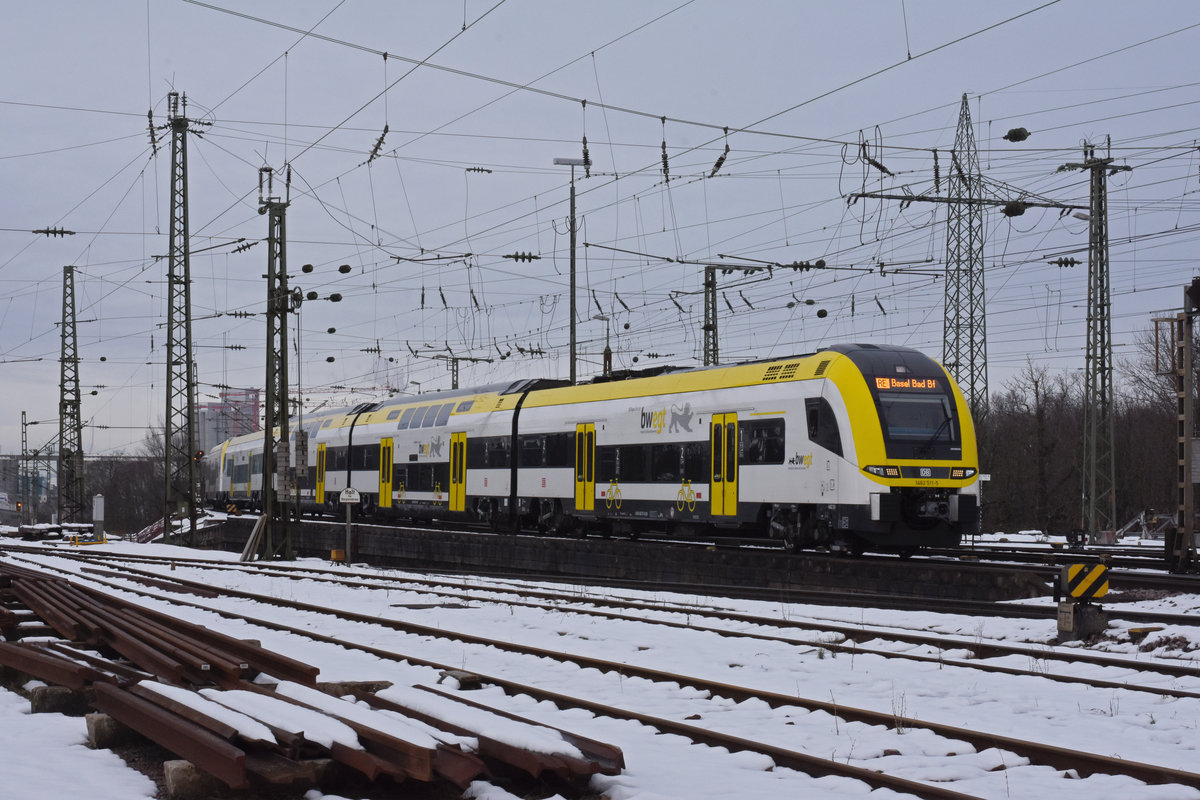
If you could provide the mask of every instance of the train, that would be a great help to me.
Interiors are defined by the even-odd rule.
[[[341,490],[353,487],[361,501],[355,515],[378,519],[479,523],[504,531],[533,530],[554,534],[661,535],[679,538],[765,540],[792,550],[811,548],[853,553],[870,550],[907,556],[925,547],[954,547],[979,528],[979,478],[975,431],[963,394],[945,368],[914,348],[863,343],[833,345],[805,355],[729,365],[686,368],[661,367],[600,377],[584,383],[528,378],[466,389],[394,397],[289,419],[290,458],[296,485],[288,497],[307,513],[338,513]],[[205,499],[218,509],[261,509],[263,432],[230,438],[202,457],[201,482]]]

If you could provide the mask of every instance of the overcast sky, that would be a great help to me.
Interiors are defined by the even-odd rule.
[[[1085,141],[1133,169],[1109,178],[1114,348],[1116,359],[1134,357],[1134,339],[1181,302],[1181,288],[1193,275],[1197,227],[1200,7],[1190,2],[800,2],[468,0],[464,3],[313,0],[209,5],[181,0],[6,4],[0,49],[0,171],[0,451],[20,450],[20,411],[29,412],[31,448],[57,431],[63,266],[74,265],[86,452],[132,451],[163,414],[170,160],[166,94],[181,91],[197,132],[188,141],[193,329],[201,402],[214,400],[221,387],[262,387],[267,219],[259,214],[259,167],[276,168],[275,194],[289,199],[287,262],[294,286],[345,300],[305,302],[291,330],[303,367],[290,370],[309,407],[451,387],[446,355],[494,361],[460,362],[463,386],[524,375],[567,376],[569,169],[552,160],[582,157],[584,135],[593,167],[577,171],[579,377],[596,375],[607,335],[618,368],[701,363],[703,263],[825,261],[833,269],[720,275],[721,361],[787,356],[843,340],[906,344],[942,358],[945,206],[845,199],[857,190],[944,194],[962,95],[967,93],[984,176],[995,199],[1030,193],[1055,202],[1087,205],[1088,176],[1057,167],[1081,160]],[[994,393],[1030,360],[1059,371],[1083,367],[1088,224],[1050,209],[1011,218],[988,211],[985,246],[990,382]],[[1033,132],[1019,144],[1001,138],[1014,126]],[[1046,263],[1064,255],[1084,263],[1071,269]],[[60,227],[75,235],[49,238],[31,231]]]

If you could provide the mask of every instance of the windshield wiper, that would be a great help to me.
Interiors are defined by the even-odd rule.
[[[945,429],[946,430],[953,419],[943,406],[943,411],[945,418],[934,432],[923,444],[918,447],[918,452],[929,452],[936,441]]]

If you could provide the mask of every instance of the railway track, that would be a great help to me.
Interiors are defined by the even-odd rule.
[[[938,645],[935,638],[865,627],[854,632],[853,626],[832,626],[829,622],[781,625],[780,620],[736,614],[724,608],[702,615],[700,609],[664,603],[631,602],[627,599],[583,597],[534,591],[527,587],[451,587],[444,580],[421,585],[424,598],[437,600],[432,605],[445,605],[447,599],[463,602],[497,602],[497,596],[513,606],[550,608],[557,613],[587,613],[626,625],[656,625],[688,629],[688,635],[716,635],[729,638],[755,638],[758,642],[808,648],[808,652],[825,652],[836,658],[839,653],[862,659],[871,658],[925,661],[938,660],[937,669],[972,669],[1028,679],[1047,679],[1046,649],[1031,652],[1010,646],[1007,650],[986,651],[983,641],[974,643],[981,648],[969,656],[948,658],[944,653],[970,643],[943,638]],[[628,678],[637,676],[658,686],[681,685],[738,703],[757,702],[776,709],[802,708],[811,713],[833,715],[845,723],[899,731],[920,730],[949,740],[970,742],[975,755],[994,747],[1027,759],[1032,763],[1077,771],[1081,774],[1124,774],[1149,782],[1183,783],[1195,787],[1199,778],[1152,765],[1139,765],[1054,746],[1026,742],[1009,737],[921,721],[903,715],[850,707],[833,701],[767,691],[693,675],[586,656],[577,652],[546,651],[474,634],[421,625],[377,615],[351,615],[344,609],[328,609],[241,591],[237,596],[255,603],[266,603],[315,614],[355,620],[365,625],[386,627],[420,637],[451,637],[456,641],[542,659],[549,659]],[[141,569],[142,574],[129,573],[119,578],[112,576],[88,576],[127,591],[134,590],[163,599],[161,593],[128,586],[129,580],[163,580],[163,574]],[[723,629],[715,623],[701,626],[693,622],[669,624],[667,617],[687,615],[759,628],[769,625],[776,631],[768,633]],[[996,659],[1031,658],[1037,656],[1040,666],[1022,671],[1011,666],[997,671],[982,669],[983,664],[961,663],[985,658]],[[912,658],[923,653],[888,653],[884,646],[865,647],[862,640],[883,642],[890,635],[890,647],[901,643],[909,647],[940,648],[942,655],[930,654],[928,658]],[[541,691],[500,675],[488,675],[486,681],[522,695]],[[1155,664],[1149,667],[1176,671],[1159,673],[1155,681],[1169,674],[1177,680],[1194,681],[1197,676],[1189,667]],[[400,582],[359,579],[346,589],[391,586],[390,591],[405,591]],[[178,575],[168,576],[185,590],[212,589],[216,580],[180,580]],[[252,619],[252,623],[317,638],[309,631],[263,619]],[[377,655],[414,661],[412,654],[376,648],[368,650]],[[587,708],[586,697],[556,697],[554,701]],[[274,572],[294,573],[294,569],[255,568],[263,579],[276,577]],[[771,755],[781,767],[788,763],[781,752],[768,753],[761,742],[755,751]],[[1137,672],[1127,658],[1124,664],[1093,665]],[[822,638],[806,641],[793,638],[797,632],[817,633]],[[348,582],[343,576],[314,576],[306,574],[304,578]],[[696,738],[701,732],[674,728],[673,732]],[[1180,687],[1177,697],[1191,698],[1194,689]],[[819,767],[810,764],[796,767],[814,774]],[[327,637],[327,641],[346,645],[345,637]],[[1127,691],[1155,691],[1163,687],[1139,687]],[[186,601],[190,606],[207,607],[207,601]],[[574,606],[603,606],[604,610],[583,610]],[[626,708],[627,719],[635,719],[636,710]],[[448,664],[428,662],[440,670]],[[513,592],[521,593],[523,599],[513,600]],[[610,716],[618,712],[610,709],[600,713]],[[226,596],[235,596],[230,590],[221,589]],[[228,616],[234,612],[217,611]],[[839,641],[828,638],[833,633]]]
[[[997,603],[954,598],[872,593],[864,591],[717,585],[694,582],[671,582],[628,579],[590,579],[579,575],[539,574],[510,570],[498,570],[439,568],[438,573],[551,582],[560,581],[633,590],[660,591],[721,597],[859,608],[869,607],[897,610],[931,611],[972,616],[993,616],[1000,614],[1012,618],[1037,619],[1054,619],[1058,612],[1053,605],[1018,602],[1005,603],[999,611]],[[1192,625],[1193,615],[1120,609],[1121,590],[1147,589],[1167,593],[1200,593],[1200,577],[1168,574],[1132,575],[1119,572],[1109,572],[1114,585],[1121,588],[1108,597],[1109,608],[1119,610],[1120,619],[1141,625]],[[1044,577],[1048,598],[1059,575],[1059,567],[1031,569]],[[169,557],[122,554],[118,559],[166,564],[175,559]],[[61,552],[68,557],[109,558],[103,551],[80,551],[61,547]],[[244,568],[259,571],[277,566],[278,562],[249,562]],[[39,548],[5,543],[4,548],[16,552],[42,552]],[[205,563],[229,568],[230,561],[211,559],[188,559],[192,563]]]

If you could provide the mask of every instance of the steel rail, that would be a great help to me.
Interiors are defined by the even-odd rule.
[[[850,707],[831,702],[759,690],[634,665],[524,645],[426,626],[235,590],[225,590],[228,596],[365,623],[423,636],[445,638],[542,658],[570,662],[579,666],[662,683],[691,686],[736,701],[759,700],[774,708],[791,706],[825,712],[845,720],[892,728],[921,728],[948,739],[966,741],[978,750],[995,748],[1011,752],[1036,763],[1062,770],[1073,770],[1082,776],[1097,774],[1125,775],[1149,783],[1181,784],[1200,789],[1200,774],[1158,765],[1127,760],[892,714]],[[407,654],[389,651],[234,612],[213,608],[198,602],[175,597],[167,598],[127,587],[114,587],[175,604],[198,608],[221,616],[388,658],[447,671],[457,668]],[[537,697],[555,698],[555,694],[495,676],[480,676],[482,680]],[[943,798],[949,795],[928,793],[943,788],[917,783],[900,791],[920,789],[919,796]],[[588,708],[604,708],[584,699],[556,696],[572,705]],[[619,710],[625,718],[639,719],[638,711]],[[845,764],[822,760],[826,766],[840,770]],[[751,743],[753,751],[766,752],[756,743]],[[877,774],[877,781],[898,780]],[[728,740],[737,749],[745,749],[732,738]],[[695,733],[718,736],[696,728]],[[675,731],[689,736],[684,726]],[[108,581],[96,579],[100,583],[112,586]],[[895,788],[891,783],[875,784]],[[677,726],[681,723],[663,722]]]
[[[453,586],[458,589],[533,597],[549,601],[616,607],[728,620],[772,627],[837,633],[856,643],[854,647],[833,643],[817,642],[813,645],[850,654],[868,654],[956,666],[1013,675],[1031,675],[1061,682],[1086,684],[1098,687],[1148,692],[1165,696],[1200,697],[1200,692],[1179,691],[1157,687],[1133,686],[1117,681],[1054,674],[961,660],[864,648],[857,645],[875,638],[886,638],[910,644],[946,649],[967,649],[984,658],[1015,656],[1045,661],[1058,661],[1200,679],[1200,666],[1140,660],[1073,651],[1066,653],[1035,647],[1004,644],[912,633],[881,627],[857,626],[834,622],[809,622],[765,617],[726,610],[715,610],[693,606],[675,606],[631,600],[598,598],[530,589],[526,587],[473,587],[430,579],[388,578],[347,579],[343,576],[298,575],[299,570],[259,568],[255,573],[367,588],[385,588],[389,584],[414,584],[426,586]],[[775,637],[726,629],[655,620],[655,624],[745,638],[779,639]],[[574,612],[600,615],[629,621],[646,622],[644,617],[578,608]],[[245,566],[211,561],[202,568],[246,573]],[[430,591],[440,596],[449,596],[464,600],[477,599],[467,591]],[[504,599],[509,605],[542,609],[551,607],[526,600]],[[154,574],[128,567],[132,573],[149,576]],[[181,591],[204,585],[190,582]]]

